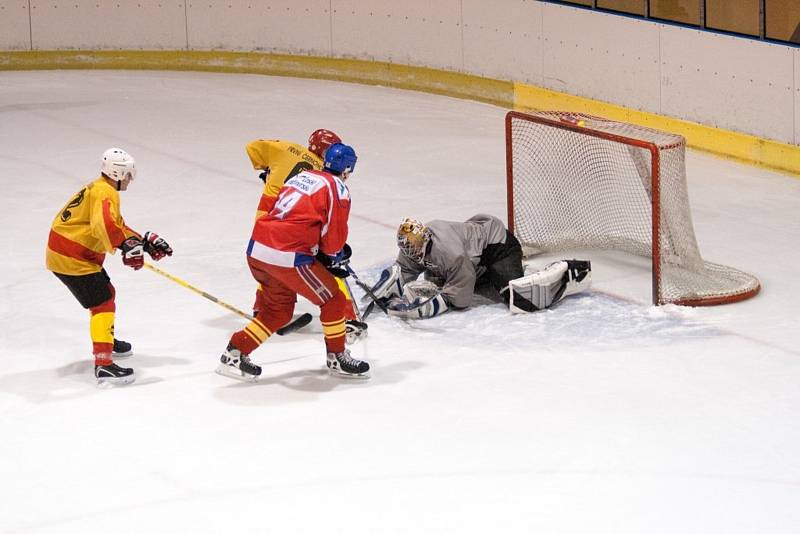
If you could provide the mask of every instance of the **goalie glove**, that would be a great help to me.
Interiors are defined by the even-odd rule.
[[[587,289],[591,284],[591,262],[582,260],[563,260],[549,264],[546,268],[509,282],[508,288],[502,290],[509,292],[509,308],[512,313],[532,312],[548,308],[560,301],[564,297]]]
[[[447,311],[449,307],[439,288],[434,283],[424,280],[410,282],[404,286],[404,295],[390,298],[387,302],[387,314],[406,319],[422,319],[434,317]]]
[[[152,258],[153,260],[157,261],[161,259],[165,256],[170,256],[173,254],[173,250],[165,240],[153,232],[145,232],[143,239],[143,243],[144,251],[148,253]]]
[[[144,253],[142,240],[138,237],[132,236],[127,238],[121,243],[119,247],[122,252],[122,260],[124,264],[136,270],[141,269],[144,265]]]

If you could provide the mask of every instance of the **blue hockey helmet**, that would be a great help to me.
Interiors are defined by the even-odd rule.
[[[353,172],[357,159],[357,157],[353,148],[342,143],[335,143],[330,146],[325,154],[324,164],[324,168],[337,175],[340,175],[347,171]]]

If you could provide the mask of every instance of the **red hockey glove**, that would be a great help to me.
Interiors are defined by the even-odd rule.
[[[173,250],[165,240],[153,232],[146,232],[144,235],[144,251],[148,253],[156,262],[166,256],[170,256],[173,254]]]
[[[136,270],[142,268],[144,264],[143,243],[137,236],[132,236],[125,239],[119,247],[122,251],[122,260],[124,264]]]

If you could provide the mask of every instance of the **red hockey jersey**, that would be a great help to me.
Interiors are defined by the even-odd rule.
[[[248,255],[267,264],[288,267],[311,263],[319,250],[328,255],[335,255],[344,247],[348,234],[348,221],[351,203],[349,189],[341,179],[326,172],[309,170],[302,172],[288,180],[280,190],[277,201],[270,212],[256,220],[248,248]]]

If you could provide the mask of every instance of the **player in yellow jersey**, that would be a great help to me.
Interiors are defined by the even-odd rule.
[[[106,271],[102,267],[106,254],[121,249],[123,263],[137,270],[144,266],[144,251],[156,261],[174,252],[166,241],[155,233],[147,232],[142,236],[127,226],[121,216],[119,191],[126,191],[136,175],[135,161],[128,153],[118,148],[110,148],[102,155],[101,176],[83,188],[57,213],[51,226],[46,253],[46,265],[68,288],[84,308],[90,310],[90,331],[95,361],[95,375],[99,383],[126,384],[133,382],[135,377],[132,369],[120,367],[113,362],[112,356],[128,356],[132,354],[131,344],[114,338],[115,290]]]
[[[273,208],[280,190],[288,179],[305,170],[322,170],[326,150],[333,144],[341,143],[341,138],[335,133],[326,129],[317,129],[309,136],[307,148],[291,141],[258,139],[247,144],[246,150],[254,169],[262,172],[258,175],[265,183],[256,213],[256,218],[263,216]],[[337,278],[340,287],[350,302],[347,312],[349,339],[352,340],[363,334],[363,329],[356,324],[357,316],[349,287],[343,279]],[[262,290],[260,285],[257,292]],[[256,302],[260,302],[257,296]],[[253,315],[257,315],[256,309]]]
[[[254,169],[262,171],[258,176],[265,182],[262,194],[257,210],[256,218],[260,217],[269,212],[274,205],[280,190],[288,179],[305,170],[321,170],[325,152],[330,145],[341,142],[339,136],[329,130],[319,129],[312,133],[309,139],[308,148],[292,142],[281,140],[270,140],[258,139],[247,144],[246,150]]]

